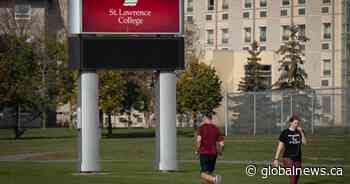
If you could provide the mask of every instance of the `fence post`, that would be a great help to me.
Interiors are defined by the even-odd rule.
[[[253,98],[253,121],[254,125],[253,134],[255,137],[256,133],[256,93],[254,93]]]
[[[314,107],[314,103],[315,99],[314,101],[315,95],[316,94],[312,94],[312,110],[311,125],[311,134],[314,135],[314,109],[315,111]]]
[[[280,114],[281,112],[280,116],[281,114],[281,121],[280,124],[281,122],[280,126],[282,132],[284,127],[283,124],[284,121],[283,116],[283,95],[284,94],[280,93],[281,97],[281,109]]]
[[[294,115],[293,114],[293,96],[291,93],[290,100],[290,116]]]
[[[225,90],[225,94],[224,99],[225,97],[224,111],[225,131],[225,136],[228,136],[228,93],[226,88]]]

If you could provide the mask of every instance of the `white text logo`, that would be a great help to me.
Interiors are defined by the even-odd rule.
[[[139,1],[137,0],[124,0],[123,6],[136,6],[137,2]]]

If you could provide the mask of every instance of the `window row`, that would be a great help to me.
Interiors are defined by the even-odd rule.
[[[222,10],[226,10],[229,9],[229,0],[223,0],[219,1],[221,2],[220,6],[217,6],[217,4],[215,4],[220,2],[217,0],[207,0],[207,9],[208,11],[212,11],[216,9],[217,8],[221,7]],[[243,8],[246,9],[252,9],[253,7],[253,0],[243,0]],[[259,5],[259,8],[266,8],[268,4],[267,1],[268,0],[258,0],[260,1],[256,4]],[[187,10],[188,12],[192,12],[193,10],[193,0],[187,0]],[[290,5],[291,4],[290,0],[280,0],[282,8]],[[297,5],[302,6],[303,6],[306,4],[306,0],[297,0]],[[331,0],[321,0],[322,4],[326,5],[330,5],[331,4]]]
[[[224,28],[222,29],[221,30],[221,44],[228,44],[229,42],[229,30],[230,29]],[[207,45],[212,46],[214,43],[214,31],[213,29],[210,29],[206,30],[207,38],[207,42],[206,40]]]
[[[219,6],[217,6],[218,0],[207,0],[207,10],[211,11],[217,9],[215,8],[219,8]],[[229,0],[221,0],[221,8],[222,10],[226,10],[229,9]]]
[[[205,15],[205,20],[208,21],[212,21],[214,18],[213,19],[214,15],[210,14],[206,14],[208,15]],[[229,14],[225,13],[223,14],[221,14],[221,20],[228,20],[229,18]]]
[[[253,40],[252,35],[253,37],[252,28],[250,27],[246,27],[244,28],[243,29],[244,33],[243,38],[244,36],[244,42],[247,43],[251,43]],[[267,27],[265,26],[261,26],[257,28],[259,32],[259,37],[258,41],[261,42],[266,42],[267,40]],[[281,28],[282,35],[281,40],[283,41],[287,41],[289,40],[290,34],[289,25],[282,25]],[[327,40],[326,41],[331,39],[331,34],[330,30],[331,24],[329,23],[324,23],[323,26],[324,26],[323,35],[323,40]],[[222,42],[223,44],[227,44],[229,39],[229,29],[225,28],[221,29],[222,37]],[[207,44],[211,45],[212,44],[214,39],[213,37],[214,33],[214,29],[210,29],[208,30],[207,31]],[[303,24],[299,25],[298,24],[299,32],[298,37],[302,38],[306,36],[306,26]],[[322,50],[326,50],[330,49],[330,43],[326,42],[322,43],[321,44],[321,48]]]

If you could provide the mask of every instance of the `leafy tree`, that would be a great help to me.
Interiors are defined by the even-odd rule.
[[[215,69],[203,63],[198,64],[196,63],[190,63],[189,67],[179,77],[177,84],[177,89],[176,93],[177,97],[177,107],[178,113],[190,112],[195,115],[191,118],[196,118],[196,114],[199,112],[202,113],[206,113],[212,111],[219,106],[222,99],[221,88],[221,81],[217,75]]]
[[[46,34],[43,37],[35,38],[33,42],[35,46],[36,57],[35,59],[38,64],[39,68],[39,73],[41,81],[39,85],[40,85],[40,95],[43,100],[41,107],[41,109],[43,116],[43,127],[45,127],[48,121],[48,112],[55,112],[57,105],[66,104],[67,102],[71,102],[73,97],[76,97],[76,85],[75,80],[77,76],[75,71],[68,69],[68,54],[67,43],[65,39],[62,39],[53,34]]]
[[[305,55],[304,51],[306,42],[310,40],[301,32],[298,26],[292,24],[289,28],[290,34],[287,41],[281,46],[277,52],[278,55],[279,53],[282,57],[280,61],[279,60],[280,66],[279,71],[281,71],[281,74],[278,80],[273,86],[280,90],[285,90],[286,95],[283,95],[282,98],[284,103],[293,105],[293,109],[288,108],[284,108],[284,114],[289,114],[292,112],[298,114],[302,120],[302,121],[306,123],[306,126],[310,126],[311,116],[313,113],[314,119],[318,119],[322,116],[317,113],[316,109],[320,109],[321,107],[318,102],[314,99],[315,91],[308,86],[305,82],[307,75],[306,71],[304,69],[304,65],[305,61],[304,59]]]
[[[305,83],[305,79],[307,78],[307,74],[305,71],[303,66],[305,62],[304,58],[305,54],[304,52],[305,44],[309,39],[300,33],[298,26],[294,25],[289,26],[290,33],[289,40],[282,45],[276,53],[282,56],[281,60],[279,61],[280,65],[279,71],[281,71],[280,79],[273,85],[278,89],[304,89],[309,87]]]
[[[246,76],[241,79],[239,86],[239,90],[247,92],[248,91],[262,91],[270,88],[262,75],[262,65],[258,62],[262,59],[258,56],[262,53],[260,49],[257,41],[255,41],[251,44],[252,48],[248,50],[250,57],[247,58],[248,62],[246,66],[246,70],[248,70]]]
[[[97,74],[99,74],[100,81],[99,100],[99,106],[102,111],[108,115],[108,135],[111,136],[112,134],[112,125],[111,118],[112,114],[117,113],[119,112],[121,108],[121,104],[124,99],[124,98],[126,91],[126,82],[122,77],[122,73],[118,71],[101,71]]]
[[[16,107],[16,122],[18,122],[21,111],[21,109],[39,109],[41,98],[38,98],[38,92],[39,90],[38,85],[39,81],[38,72],[38,66],[34,59],[33,45],[27,41],[27,37],[22,36],[18,36],[14,34],[2,34],[0,40],[0,106]],[[19,123],[15,123],[14,129],[16,138],[19,138],[24,131],[19,125]],[[32,116],[36,119],[38,114]]]
[[[128,122],[127,126],[129,127],[132,123],[131,117],[132,111],[132,110],[136,110],[140,112],[145,112],[148,108],[148,102],[149,102],[146,95],[143,92],[140,85],[136,82],[132,80],[128,80],[126,83],[126,93],[124,94],[124,98],[122,102],[122,106],[121,111],[122,113],[126,113],[128,116]]]

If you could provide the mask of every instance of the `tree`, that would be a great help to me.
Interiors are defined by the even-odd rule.
[[[69,71],[67,67],[68,63],[67,58],[67,44],[65,39],[59,38],[54,34],[47,33],[43,25],[42,19],[39,18],[36,10],[32,11],[31,19],[15,19],[15,13],[14,8],[8,8],[0,11],[0,18],[1,22],[0,27],[0,31],[4,36],[9,35],[21,40],[30,45],[32,54],[32,64],[36,68],[30,72],[26,72],[25,75],[29,75],[33,78],[30,82],[26,82],[27,88],[31,87],[36,94],[32,96],[31,103],[31,107],[27,106],[26,111],[31,110],[35,114],[42,114],[42,127],[45,127],[48,120],[48,112],[55,113],[56,109],[58,103],[63,103],[67,100],[61,97],[67,96],[63,89],[67,88],[74,89],[74,77],[73,72]],[[15,7],[15,0],[9,0],[8,2],[11,7]],[[8,68],[1,68],[9,73]],[[54,119],[56,114],[53,114]]]
[[[15,138],[19,138],[23,134],[24,130],[20,126],[19,118],[22,111],[26,109],[32,109],[34,113],[40,106],[40,101],[42,101],[38,94],[39,89],[38,86],[39,81],[38,72],[38,66],[34,59],[33,45],[27,41],[27,37],[22,36],[18,36],[14,34],[2,34],[0,40],[0,106],[15,107],[16,115],[16,121],[14,126]],[[38,117],[38,113],[35,113],[34,118]]]
[[[315,119],[319,119],[321,115],[317,113],[313,113],[317,109],[321,108],[318,102],[314,99],[315,91],[308,86],[305,81],[307,74],[304,68],[305,59],[304,61],[305,54],[304,51],[306,42],[310,40],[304,35],[297,25],[292,24],[288,29],[289,29],[290,34],[288,38],[288,41],[283,44],[276,53],[282,56],[281,60],[279,61],[280,65],[279,71],[281,71],[281,74],[278,80],[274,85],[275,89],[283,90],[286,95],[282,95],[282,99],[284,103],[291,104],[292,109],[284,108],[285,114],[293,115],[289,112],[297,113],[299,115],[303,122],[309,123],[311,121],[311,117],[312,113]]]
[[[122,109],[121,105],[124,99],[124,98],[126,91],[126,82],[122,77],[122,73],[118,71],[101,71],[98,73],[100,78],[99,102],[99,106],[102,111],[108,115],[108,135],[111,136],[112,134],[112,125],[111,118],[112,114],[117,113]]]
[[[144,112],[148,110],[148,102],[149,102],[147,97],[143,92],[142,88],[141,87],[138,83],[133,80],[128,80],[126,83],[126,93],[124,94],[124,98],[122,102],[122,106],[121,111],[122,113],[126,113],[128,116],[128,120],[127,124],[128,128],[132,123],[131,116],[133,110],[136,110],[140,112]]]
[[[190,112],[195,115],[191,118],[195,118],[198,112],[203,113],[211,112],[212,111],[219,106],[222,99],[221,88],[221,81],[217,75],[215,69],[203,63],[198,64],[196,63],[191,63],[184,73],[180,75],[176,85],[177,89],[176,93],[177,97],[177,107],[178,113],[183,113]]]
[[[246,91],[244,92],[253,91],[262,91],[270,88],[270,86],[268,86],[268,82],[266,82],[264,76],[262,76],[262,65],[258,62],[262,59],[258,56],[262,53],[260,49],[257,41],[254,41],[251,45],[252,48],[248,50],[248,51],[250,55],[247,59],[248,59],[248,62],[246,66],[246,76],[241,79],[239,86],[239,91]]]
[[[309,39],[305,36],[304,36],[296,25],[292,25],[289,27],[290,33],[289,40],[282,45],[276,53],[282,56],[281,60],[279,60],[280,66],[279,71],[281,71],[281,74],[278,80],[274,85],[277,89],[304,89],[309,87],[305,83],[305,79],[307,78],[307,74],[304,69],[303,66],[305,62],[304,57],[305,56],[304,52],[305,44]]]

